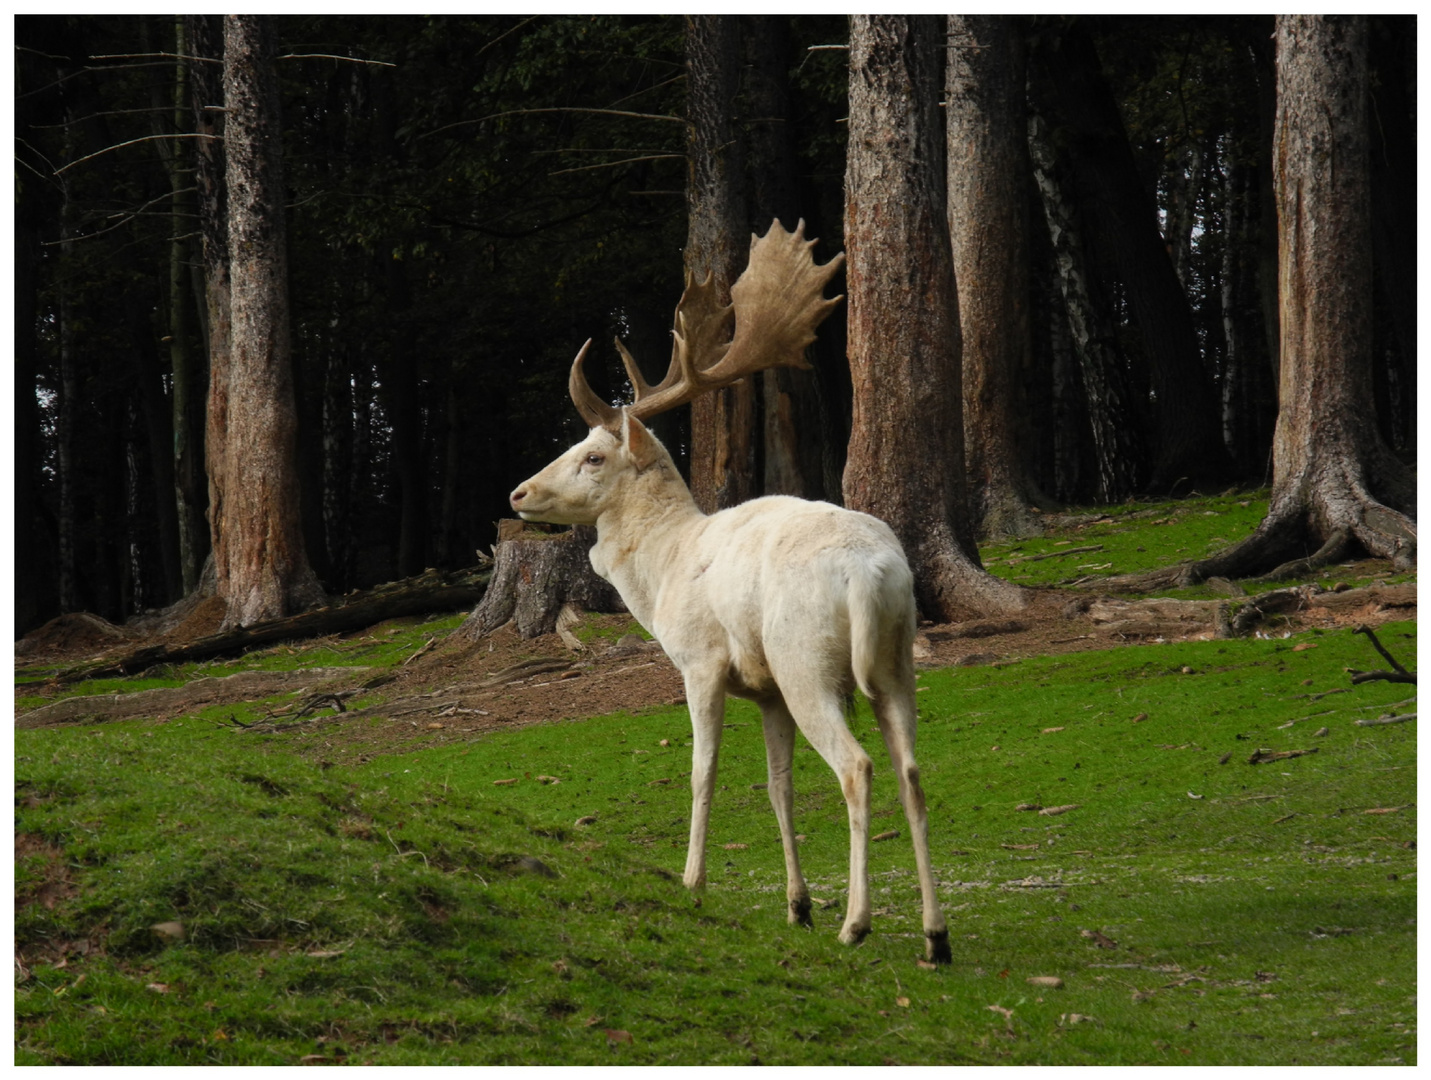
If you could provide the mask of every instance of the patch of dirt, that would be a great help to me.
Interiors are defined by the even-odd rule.
[[[17,911],[34,904],[39,904],[50,911],[60,902],[77,895],[77,888],[70,879],[64,851],[37,834],[16,833],[14,855],[16,868],[25,867],[24,881],[16,881],[15,904]]]
[[[587,616],[583,624],[599,634],[579,652],[569,648],[558,634],[523,640],[509,624],[476,643],[451,640],[417,652],[404,667],[376,674],[360,668],[286,673],[249,673],[253,686],[238,678],[202,680],[180,690],[144,692],[173,696],[153,703],[146,715],[176,715],[195,705],[251,701],[289,690],[295,700],[249,730],[293,736],[300,753],[330,762],[362,760],[374,755],[468,741],[493,730],[685,703],[681,676],[655,642],[644,642],[635,634],[613,640],[634,625],[626,615]],[[1220,601],[1122,600],[1072,589],[1037,590],[1028,608],[1015,618],[922,626],[914,644],[919,668],[1015,664],[1028,657],[1086,651],[1146,642],[1205,639],[1215,637]],[[1278,633],[1416,618],[1416,585],[1376,586],[1339,592],[1316,592],[1311,586],[1266,628]],[[83,705],[19,718],[20,725],[105,719],[98,698]],[[197,608],[185,622],[206,633],[213,613]],[[318,643],[292,643],[300,651]]]
[[[53,658],[84,656],[101,652],[138,639],[138,634],[124,627],[113,624],[99,616],[86,612],[76,612],[58,616],[16,642],[14,648],[15,656],[30,662]]]

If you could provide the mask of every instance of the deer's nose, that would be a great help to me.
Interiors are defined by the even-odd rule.
[[[509,498],[510,504],[515,508],[519,508],[520,504],[526,497],[528,493],[525,488],[518,488],[512,492]]]

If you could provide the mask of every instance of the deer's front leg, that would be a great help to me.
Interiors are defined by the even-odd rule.
[[[718,675],[692,672],[685,675],[685,685],[693,732],[692,774],[692,807],[687,861],[683,877],[684,884],[691,889],[703,888],[706,882],[705,851],[709,818],[716,778],[718,753],[723,727],[725,693],[723,680]]]

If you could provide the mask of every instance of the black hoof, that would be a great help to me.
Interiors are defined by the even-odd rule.
[[[947,930],[926,935],[927,959],[936,964],[952,964],[952,955],[949,943]]]
[[[789,909],[794,923],[807,927],[813,927],[811,899],[807,896],[789,901]]]

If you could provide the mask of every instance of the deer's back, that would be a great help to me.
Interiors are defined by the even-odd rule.
[[[773,496],[751,501],[701,520],[698,534],[683,552],[678,587],[663,599],[654,631],[679,666],[714,656],[727,655],[734,682],[757,692],[772,682],[771,663],[780,668],[780,656],[847,669],[850,655],[851,603],[866,606],[866,622],[888,623],[895,636],[904,637],[903,624],[912,622],[912,579],[901,548],[889,527],[877,519],[827,503]]]

